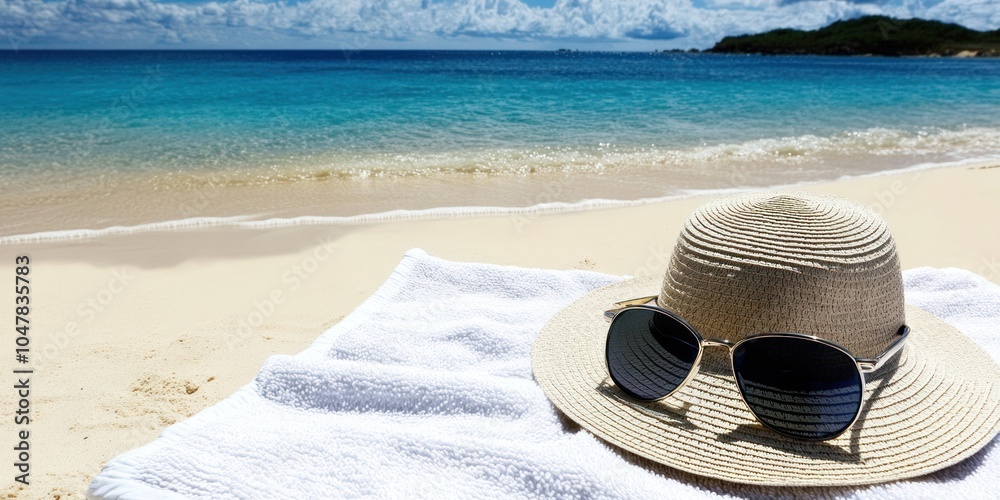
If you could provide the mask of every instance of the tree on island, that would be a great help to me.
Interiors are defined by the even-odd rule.
[[[708,51],[719,53],[799,54],[840,55],[865,55],[902,56],[929,55],[1000,56],[1000,30],[980,32],[955,24],[919,19],[902,20],[884,16],[867,16],[859,18],[835,22],[823,28],[811,31],[788,29],[778,29],[758,34],[725,37]]]

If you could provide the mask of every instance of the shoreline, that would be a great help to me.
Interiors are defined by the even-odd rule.
[[[560,211],[664,201],[688,196],[780,187],[789,188],[850,178],[982,162],[1000,162],[1000,128],[973,126],[954,128],[907,129],[870,127],[827,135],[802,134],[673,147],[606,144],[561,147],[489,148],[454,152],[455,156],[417,151],[400,156],[388,152],[354,157],[339,155],[309,157],[294,165],[221,164],[201,171],[178,165],[176,170],[141,163],[134,169],[84,167],[71,173],[24,164],[0,166],[0,244],[21,240],[85,234],[121,226],[113,232],[134,232],[146,229],[246,225],[234,222],[272,220],[268,225],[312,223],[351,224],[385,220],[477,215],[515,211]]]
[[[433,220],[470,217],[511,216],[534,216],[628,207],[668,202],[696,197],[723,196],[742,192],[772,190],[796,190],[827,183],[896,175],[929,170],[956,168],[992,168],[1000,166],[1000,158],[979,157],[948,162],[920,163],[901,168],[853,175],[844,175],[834,180],[815,180],[764,187],[750,187],[686,189],[677,194],[649,198],[625,199],[592,198],[573,201],[544,201],[528,206],[452,206],[417,209],[398,209],[380,212],[341,216],[335,215],[306,215],[260,218],[254,215],[212,216],[187,218],[131,225],[114,225],[101,228],[68,229],[0,236],[0,247],[7,245],[51,241],[76,240],[152,232],[196,230],[205,229],[238,229],[257,230],[304,226],[351,226],[413,220]],[[547,197],[556,196],[550,192]]]
[[[695,196],[640,205],[569,212],[403,220],[353,225],[306,225],[257,229],[213,228],[151,232],[0,245],[0,261],[13,263],[16,255],[32,256],[32,366],[37,367],[32,384],[32,485],[25,488],[7,487],[8,496],[81,498],[92,477],[114,456],[152,441],[164,429],[219,401],[251,382],[269,355],[298,353],[372,294],[390,274],[406,250],[417,247],[444,259],[552,269],[582,269],[616,275],[663,274],[681,225],[693,209],[718,196]],[[844,196],[874,207],[886,220],[895,238],[903,269],[925,266],[966,268],[1000,285],[1000,226],[993,220],[1000,211],[1000,164],[930,169],[799,186],[795,189]],[[12,419],[0,423],[1,433],[14,433]]]

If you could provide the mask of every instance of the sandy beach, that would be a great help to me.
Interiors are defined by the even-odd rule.
[[[94,475],[114,456],[152,441],[166,427],[212,405],[250,382],[267,356],[296,353],[355,308],[385,280],[405,251],[416,246],[445,259],[557,269],[584,269],[618,275],[662,274],[684,217],[709,197],[695,197],[628,207],[560,213],[397,221],[363,225],[323,225],[262,229],[206,229],[0,245],[0,258],[11,275],[17,255],[31,256],[32,298],[31,350],[35,371],[31,379],[31,486],[8,488],[7,498],[80,498]],[[812,185],[800,189],[847,197],[874,206],[885,218],[894,234],[904,270],[922,266],[965,268],[1000,284],[1000,165],[992,164],[910,172]],[[15,433],[9,409],[16,405],[12,391],[4,391],[1,434]],[[6,302],[14,303],[8,288]]]

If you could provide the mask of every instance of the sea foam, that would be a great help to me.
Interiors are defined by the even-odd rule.
[[[98,229],[71,229],[4,236],[0,237],[0,245],[65,240],[72,240],[131,234],[213,228],[226,228],[255,230],[301,226],[340,225],[361,225],[410,220],[424,220],[482,216],[536,216],[544,214],[585,211],[595,209],[633,206],[701,196],[721,196],[755,190],[770,189],[793,189],[819,183],[823,181],[805,181],[796,183],[766,187],[744,187],[720,189],[685,189],[669,196],[656,197],[628,200],[595,198],[569,202],[549,202],[520,207],[474,206],[440,207],[416,210],[401,209],[374,213],[345,216],[325,216],[307,215],[292,217],[277,217],[265,218],[259,215],[245,215],[225,217],[197,217],[125,226],[114,226]],[[857,175],[840,176],[839,181],[858,178],[874,177],[943,168],[989,166],[1000,164],[1000,155],[937,163],[920,163],[903,168]]]

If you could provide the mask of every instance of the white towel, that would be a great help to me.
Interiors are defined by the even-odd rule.
[[[540,328],[557,310],[589,291],[621,278],[583,271],[556,271],[448,262],[415,250],[408,252],[387,282],[364,304],[298,355],[270,357],[255,380],[227,399],[167,429],[152,443],[112,459],[94,479],[87,493],[89,498],[122,499],[177,498],[319,498],[336,497],[515,498],[675,498],[745,496],[825,496],[899,498],[987,498],[1000,492],[1000,457],[994,442],[958,466],[914,480],[860,488],[778,489],[723,483],[663,468],[653,471],[631,455],[621,453],[559,417],[531,376],[530,347]],[[1000,288],[970,271],[922,268],[904,272],[907,301],[932,312],[959,328],[1000,360]]]

